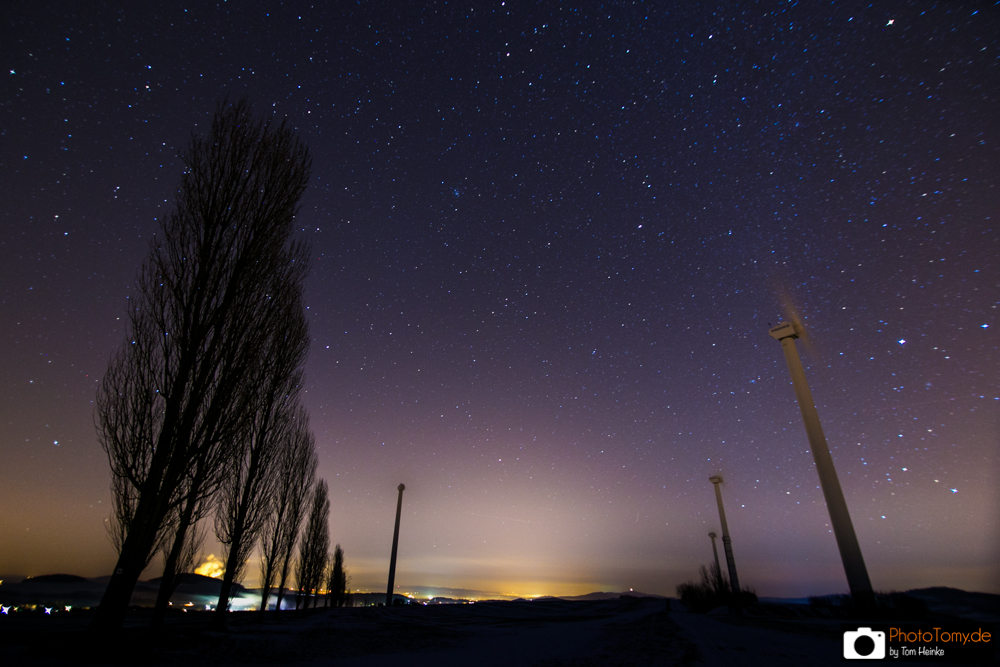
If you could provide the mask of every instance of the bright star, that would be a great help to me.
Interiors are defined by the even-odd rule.
[[[893,25],[894,21],[893,19],[889,19],[887,25]]]
[[[53,608],[44,608],[44,613],[47,615],[51,615],[52,609]]]

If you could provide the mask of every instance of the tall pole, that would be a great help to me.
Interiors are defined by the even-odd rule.
[[[386,598],[386,606],[391,608],[393,601],[394,584],[400,521],[401,513],[402,497],[405,486],[401,483],[398,487],[398,497],[393,538],[389,573]]]
[[[714,484],[723,536],[722,537],[727,563],[730,580],[730,587],[733,593],[739,593],[740,589],[738,579],[730,538],[721,495],[720,484],[724,481],[720,475],[716,475],[709,478],[709,481]]]
[[[711,538],[714,558],[715,566],[715,575],[716,579],[721,579],[721,569],[717,547],[716,542],[716,538],[717,536],[715,532],[711,532],[707,535]]]
[[[796,326],[790,323],[780,323],[769,330],[769,334],[781,343],[797,398],[826,503],[852,597],[861,602],[871,601],[874,594],[861,551],[828,446],[794,341],[799,337]]]

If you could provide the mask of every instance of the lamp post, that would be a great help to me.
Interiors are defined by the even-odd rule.
[[[800,409],[836,540],[839,549],[852,597],[861,602],[873,600],[874,593],[827,443],[794,341],[799,337],[799,327],[786,322],[769,329],[769,335],[781,343]]]
[[[386,598],[386,606],[391,608],[393,600],[395,570],[396,566],[399,531],[401,513],[402,497],[405,487],[402,483],[397,487],[398,493],[398,497],[392,546]]]
[[[720,485],[723,481],[721,475],[715,475],[709,478],[709,481],[713,483],[717,500],[723,537],[722,537],[727,563],[730,580],[730,586],[733,593],[738,594],[740,590],[736,568],[726,519],[724,511],[720,488]]]

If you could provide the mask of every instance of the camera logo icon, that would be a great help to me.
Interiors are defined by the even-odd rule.
[[[868,660],[877,660],[885,658],[885,632],[875,631],[868,627],[860,627],[855,631],[845,631],[843,641],[843,655],[844,659]]]

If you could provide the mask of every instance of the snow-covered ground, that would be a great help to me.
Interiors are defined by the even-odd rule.
[[[142,624],[149,610],[134,610],[124,631],[110,641],[88,633],[89,611],[46,617],[36,610],[32,614],[0,615],[0,660],[7,664],[64,664],[114,662],[118,664],[201,665],[284,664],[357,667],[398,664],[447,666],[614,665],[828,665],[841,664],[843,619],[811,612],[807,606],[763,606],[745,615],[732,615],[721,609],[706,615],[688,613],[675,599],[622,597],[617,599],[570,601],[551,598],[536,601],[486,602],[476,604],[328,609],[270,614],[263,623],[257,614],[233,613],[227,632],[206,632],[209,613],[174,614],[161,634],[151,635]],[[946,598],[948,610],[965,609],[991,623],[997,622],[997,596],[930,588],[938,598]],[[931,605],[931,614],[950,614]]]

